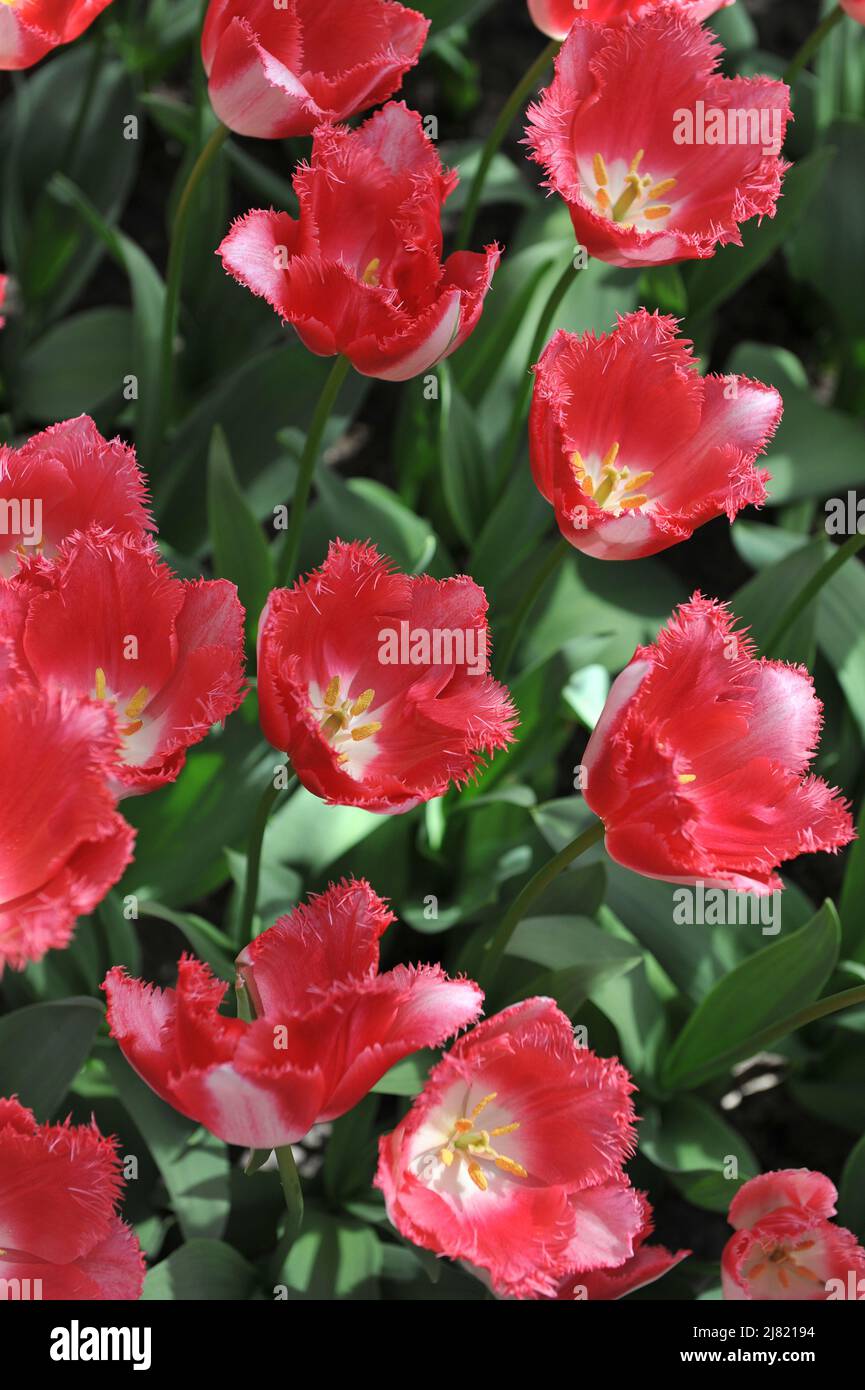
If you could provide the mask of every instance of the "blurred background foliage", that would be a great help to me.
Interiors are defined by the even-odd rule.
[[[865,379],[865,29],[843,23],[796,84],[788,177],[779,212],[707,262],[640,273],[589,263],[561,303],[554,326],[604,331],[637,304],[679,315],[707,370],[747,372],[782,389],[786,417],[767,458],[774,476],[767,507],[730,527],[721,519],[659,558],[609,565],[572,553],[545,584],[519,646],[512,686],[520,714],[519,742],[464,791],[393,819],[324,805],[300,788],[280,804],[266,835],[257,929],[342,874],[367,877],[401,918],[383,940],[385,962],[438,959],[454,969],[469,932],[492,923],[543,859],[574,836],[587,815],[572,779],[613,677],[695,587],[728,600],[760,641],[790,596],[830,554],[824,505],[863,486]],[[213,253],[233,217],[253,206],[295,207],[290,174],[309,144],[229,139],[196,205],[183,284],[176,409],[161,448],[156,383],[168,228],[178,192],[213,124],[197,52],[200,0],[118,0],[83,40],[1,85],[2,267],[17,280],[17,307],[0,339],[2,435],[10,442],[81,411],[135,442],[151,483],[164,552],[181,574],[213,573],[234,579],[254,621],[273,579],[272,508],[290,500],[302,439],[329,365],[306,352],[267,307],[227,279]],[[40,1116],[92,1114],[140,1164],[125,1207],[153,1263],[146,1298],[267,1298],[282,1284],[291,1298],[482,1298],[481,1285],[399,1240],[371,1186],[377,1134],[390,1127],[422,1083],[429,1055],[400,1064],[362,1105],[303,1146],[308,1208],[304,1232],[289,1250],[278,1242],[282,1194],[274,1171],[245,1178],[237,1154],[165,1106],[133,1074],[105,1035],[99,984],[111,963],[171,985],[180,950],[192,950],[230,981],[249,822],[277,759],[258,733],[254,688],[241,711],[193,752],[177,784],[123,805],[139,831],[135,863],[69,949],[0,982],[0,1093],[17,1092]],[[635,877],[596,851],[558,881],[515,935],[488,1011],[529,993],[553,994],[600,1053],[621,1055],[640,1085],[640,1149],[631,1174],[651,1194],[663,1243],[693,1247],[694,1257],[639,1298],[718,1297],[717,1260],[734,1185],[723,1170],[735,1155],[741,1181],[767,1167],[814,1166],[841,1183],[841,1220],[865,1239],[865,1009],[813,1025],[753,1057],[752,1040],[822,993],[865,980],[865,851],[860,843],[844,856],[803,858],[792,865],[777,938],[750,926],[676,926],[670,886]],[[407,572],[469,573],[486,588],[499,652],[520,602],[542,573],[558,536],[528,471],[525,431],[503,487],[509,420],[545,303],[575,247],[565,208],[542,194],[516,128],[492,167],[474,243],[498,239],[507,250],[478,331],[439,372],[437,400],[419,380],[401,387],[350,377],[330,426],[301,552],[304,570],[321,563],[329,537],[371,539]],[[416,0],[434,22],[429,45],[401,95],[438,124],[441,155],[464,175],[444,228],[451,236],[480,147],[509,89],[544,45],[519,0]],[[816,769],[862,803],[865,718],[865,572],[857,560],[834,576],[775,653],[813,669],[827,719]],[[726,72],[779,74],[818,18],[818,4],[741,0],[712,21],[726,46]],[[123,914],[128,894],[139,896],[138,922]]]

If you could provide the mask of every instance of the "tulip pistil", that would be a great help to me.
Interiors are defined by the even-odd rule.
[[[648,224],[668,218],[673,209],[671,204],[660,201],[676,187],[676,178],[667,178],[657,181],[649,174],[640,174],[639,169],[645,153],[641,148],[634,156],[625,175],[620,194],[614,198],[610,191],[610,173],[603,155],[599,152],[593,156],[592,169],[596,189],[594,197],[600,211],[614,222],[624,227],[633,227],[639,218],[644,218]]]

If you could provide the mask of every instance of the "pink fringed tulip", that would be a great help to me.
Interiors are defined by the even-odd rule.
[[[820,850],[836,851],[855,837],[850,812],[840,793],[807,771],[818,744],[822,708],[805,669],[755,657],[754,644],[735,630],[729,608],[697,594],[674,615],[653,646],[641,648],[615,683],[583,757],[585,800],[605,824],[607,852],[621,865],[652,878],[767,894],[784,887],[774,871],[782,861]]]
[[[185,956],[179,963],[177,988],[164,991],[130,978],[118,967],[105,980],[110,1030],[129,1062],[148,1085],[168,1103],[227,1142],[255,1148],[280,1147],[300,1140],[314,1124],[337,1118],[358,1103],[393,1064],[421,1048],[437,1046],[478,1017],[483,996],[473,981],[449,979],[438,966],[401,967],[379,974],[379,938],[394,918],[385,904],[363,880],[335,884],[294,911],[256,939],[238,958],[238,980],[251,1002],[256,1021],[227,1018],[218,1012],[227,987],[201,963]]]
[[[733,0],[528,0],[529,14],[539,30],[550,37],[561,40],[565,38],[574,22],[582,20],[610,25],[623,24],[665,4],[671,4],[689,18],[700,21],[733,2]]]
[[[608,336],[555,334],[537,366],[530,426],[530,456],[535,481],[542,495],[553,505],[560,530],[573,547],[601,559],[622,560],[649,556],[689,538],[697,527],[725,512],[731,522],[742,507],[764,501],[768,474],[754,463],[776,430],[783,408],[778,391],[741,376],[699,376],[689,341],[676,337],[676,320],[641,311],[620,318],[617,328]]]
[[[17,970],[42,958],[49,949],[67,946],[77,917],[91,912],[120,878],[131,858],[134,833],[117,812],[108,784],[116,772],[118,734],[111,712],[94,702],[76,699],[61,691],[48,692],[35,689],[18,678],[8,642],[0,641],[0,785],[4,790],[0,802],[0,974],[7,963]]]
[[[649,1246],[644,1243],[653,1230],[652,1209],[644,1193],[636,1193],[641,1209],[641,1227],[634,1241],[634,1254],[619,1266],[589,1271],[581,1270],[573,1272],[558,1288],[554,1298],[560,1300],[615,1301],[647,1285],[655,1282],[688,1257],[691,1251],[680,1250],[674,1254],[662,1246]]]
[[[18,70],[28,68],[43,58],[54,48],[75,40],[99,15],[110,4],[112,0],[0,0],[0,70]]]
[[[621,1171],[634,1145],[632,1084],[617,1061],[602,1059],[575,1043],[570,1022],[550,998],[532,998],[502,1011],[459,1039],[432,1072],[426,1086],[394,1133],[382,1137],[375,1185],[383,1191],[390,1220],[405,1239],[474,1268],[499,1296],[518,1298],[555,1297],[562,1282],[576,1270],[617,1269],[632,1257],[645,1222],[641,1200]]]
[[[19,1297],[35,1300],[90,1300],[131,1301],[140,1298],[145,1272],[143,1253],[133,1232],[115,1213],[124,1184],[115,1140],[103,1137],[94,1124],[83,1126],[37,1124],[33,1114],[14,1098],[0,1098],[0,1281],[16,1281],[28,1290]]]
[[[300,204],[300,220],[272,211],[252,211],[236,222],[218,250],[226,270],[254,293],[265,298],[283,320],[292,323],[309,350],[323,357],[343,353],[362,375],[400,382],[426,371],[455,351],[475,329],[499,259],[499,248],[490,245],[484,253],[456,252],[442,262],[441,209],[458,182],[455,173],[443,171],[436,149],[424,132],[421,117],[401,103],[390,103],[357,129],[321,127],[315,134],[311,164],[300,168],[293,180]]]
[[[712,255],[720,244],[741,244],[740,224],[753,216],[773,216],[787,164],[779,157],[790,113],[788,87],[767,78],[726,78],[716,71],[722,49],[704,28],[667,6],[621,27],[579,22],[572,27],[558,57],[554,81],[530,109],[527,135],[533,158],[545,168],[548,185],[567,202],[577,239],[591,256],[622,267],[660,265]]]
[[[398,89],[406,72],[417,62],[430,25],[427,17],[390,0],[266,0],[211,0],[202,35],[202,54],[212,106],[222,122],[239,135],[276,139],[309,135],[320,123],[346,119],[383,101]]]
[[[0,531],[0,576],[14,573],[19,559],[33,553],[54,559],[61,543],[75,532],[95,527],[144,539],[155,527],[148,508],[147,489],[133,450],[119,439],[105,440],[89,417],[82,416],[53,426],[31,437],[19,448],[0,447],[0,505],[4,506],[12,523]]]
[[[832,1223],[838,1193],[832,1183],[821,1173],[801,1169],[770,1172],[746,1182],[731,1202],[728,1219],[737,1232],[728,1242],[722,1256],[723,1298],[735,1301],[806,1301],[847,1299],[860,1300],[865,1294],[865,1252],[851,1232]]]

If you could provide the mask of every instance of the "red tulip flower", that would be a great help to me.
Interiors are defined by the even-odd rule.
[[[0,0],[0,70],[18,70],[30,67],[56,47],[70,42],[79,37],[108,5],[112,0]]]
[[[764,502],[769,474],[754,465],[777,428],[784,407],[778,391],[742,376],[699,376],[689,341],[676,337],[676,320],[642,311],[621,317],[614,332],[599,338],[589,332],[581,338],[561,330],[552,338],[537,367],[530,425],[530,456],[535,481],[542,495],[553,505],[560,530],[573,547],[601,559],[624,560],[651,555],[689,538],[697,527],[725,512],[731,522],[742,507]]]
[[[333,885],[279,921],[238,956],[238,986],[247,992],[256,1016],[252,1023],[218,1013],[227,986],[213,977],[206,965],[185,956],[179,963],[177,990],[162,991],[127,977],[120,967],[110,971],[105,981],[110,1029],[130,1064],[159,1096],[227,1142],[266,1150],[299,1141],[315,1123],[335,1119],[356,1105],[393,1064],[420,1048],[437,1046],[478,1017],[483,996],[473,981],[448,979],[439,966],[404,967],[379,974],[379,939],[394,917],[366,882],[351,881]]]
[[[722,1259],[723,1298],[733,1301],[797,1301],[860,1300],[865,1294],[865,1252],[851,1232],[832,1223],[838,1193],[831,1181],[819,1172],[802,1169],[769,1172],[744,1183],[732,1201],[728,1219],[736,1231],[725,1247]]]
[[[352,805],[380,813],[404,812],[467,780],[480,765],[479,749],[491,752],[511,742],[515,713],[506,689],[488,675],[487,603],[482,589],[466,576],[441,581],[396,573],[372,546],[332,542],[324,566],[289,590],[272,591],[262,617],[259,633],[258,692],[262,729],[273,746],[287,753],[303,786],[332,804]]]
[[[641,648],[614,684],[583,758],[585,801],[606,824],[606,850],[615,861],[650,878],[767,894],[784,887],[773,871],[781,862],[805,853],[838,849],[855,837],[849,810],[840,793],[807,771],[818,744],[822,707],[807,671],[781,662],[756,659],[753,643],[735,630],[729,608],[697,594],[674,615],[653,646]]]
[[[142,1292],[145,1270],[143,1254],[134,1233],[115,1213],[124,1184],[115,1140],[104,1138],[94,1124],[83,1126],[37,1124],[34,1115],[14,1098],[0,1098],[0,1281],[21,1281],[23,1298],[35,1300],[137,1300]]]
[[[644,1194],[637,1192],[641,1213],[641,1227],[634,1239],[634,1254],[617,1267],[585,1271],[574,1271],[559,1286],[554,1297],[558,1300],[616,1301],[637,1290],[655,1282],[691,1254],[690,1250],[680,1250],[674,1254],[662,1246],[649,1246],[644,1243],[653,1230],[652,1209]]]
[[[134,833],[118,813],[107,783],[116,771],[117,732],[110,711],[94,702],[77,700],[62,692],[36,690],[16,678],[8,643],[0,642],[0,784],[5,790],[0,802],[0,974],[5,964],[22,970],[28,961],[40,961],[48,949],[68,944],[76,918],[92,911],[121,876],[131,858]]]
[[[528,0],[528,7],[532,20],[541,32],[555,39],[564,40],[575,20],[611,25],[624,24],[635,18],[640,17],[666,3],[674,6],[690,19],[701,21],[721,8],[731,5],[734,0]]]
[[[527,135],[533,158],[545,168],[549,187],[560,194],[568,206],[578,241],[591,256],[622,267],[660,265],[713,255],[718,245],[741,243],[740,224],[753,216],[773,216],[787,164],[779,157],[790,112],[787,85],[767,78],[725,78],[716,71],[722,48],[705,29],[668,6],[624,26],[578,23],[572,27],[557,59],[555,80],[530,109]]]
[[[383,1191],[390,1220],[404,1237],[424,1248],[470,1265],[504,1298],[555,1297],[560,1283],[575,1270],[615,1269],[631,1258],[644,1223],[642,1201],[624,1178],[622,1168],[634,1147],[632,1084],[617,1061],[602,1059],[576,1044],[569,1021],[550,998],[532,998],[502,1011],[459,1039],[432,1072],[427,1085],[395,1132],[381,1138],[376,1186]]]
[[[482,254],[458,251],[442,263],[441,208],[457,183],[456,173],[443,171],[436,149],[424,132],[420,116],[401,103],[390,103],[358,128],[320,128],[315,134],[311,164],[300,168],[293,179],[300,206],[300,220],[272,211],[252,211],[236,222],[218,250],[227,271],[256,294],[265,298],[283,320],[292,323],[306,346],[321,357],[344,353],[361,374],[393,381],[405,380],[428,370],[455,351],[474,330],[501,253],[492,245]]]
[[[118,795],[145,792],[176,779],[184,764],[186,751],[237,708],[243,698],[243,610],[229,581],[183,581],[174,576],[146,540],[91,530],[62,544],[56,563],[33,561],[0,588],[0,629],[13,641],[18,668],[35,683],[106,703],[115,713],[122,755],[115,773]]]
[[[427,17],[390,0],[294,0],[276,5],[273,0],[211,0],[202,35],[202,58],[208,78],[211,103],[220,120],[237,134],[262,138],[280,138],[309,135],[320,123],[345,119],[382,102],[399,88],[406,72],[417,63],[430,25]]]
[[[155,528],[148,507],[147,490],[133,450],[117,439],[106,441],[88,416],[82,416],[51,427],[35,435],[18,449],[0,446],[0,515],[6,512],[7,522],[0,530],[0,576],[15,572],[18,558],[35,552],[52,559],[65,539],[92,526],[143,538]]]

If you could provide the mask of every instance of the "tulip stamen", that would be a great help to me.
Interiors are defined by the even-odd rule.
[[[338,764],[343,767],[353,760],[347,746],[363,742],[373,737],[382,727],[381,721],[371,720],[361,723],[354,722],[369,711],[375,700],[375,689],[367,688],[353,698],[349,692],[343,699],[341,676],[334,675],[328,680],[320,697],[317,692],[317,688],[311,689],[311,709],[319,716],[320,728],[326,739],[336,746]]]
[[[618,515],[625,511],[639,509],[649,502],[649,496],[642,492],[632,495],[653,477],[653,472],[644,470],[632,476],[627,466],[621,467],[617,465],[620,449],[619,441],[613,443],[601,460],[597,473],[590,471],[579,451],[574,451],[571,457],[571,467],[576,480],[584,494],[604,510],[613,512]]]
[[[594,197],[601,212],[615,223],[627,228],[634,227],[636,219],[645,218],[647,223],[656,222],[670,216],[672,205],[656,201],[668,194],[678,185],[675,176],[657,180],[651,175],[638,172],[646,152],[640,148],[630,162],[618,197],[614,198],[610,193],[611,173],[603,154],[597,151],[592,160],[592,171],[595,187]]]
[[[362,275],[361,279],[363,284],[370,286],[379,286],[379,272],[381,264],[380,258],[376,257],[369,262]]]
[[[693,783],[697,780],[696,774],[679,774],[678,779],[679,783],[685,785]]]
[[[497,1126],[490,1131],[476,1128],[476,1121],[485,1108],[496,1099],[497,1093],[493,1092],[485,1096],[475,1104],[468,1116],[463,1115],[454,1122],[450,1137],[445,1145],[438,1150],[438,1157],[445,1167],[451,1168],[455,1160],[461,1158],[466,1160],[468,1177],[481,1192],[489,1189],[489,1178],[482,1165],[480,1160],[490,1161],[501,1171],[513,1177],[524,1178],[528,1176],[527,1170],[518,1161],[497,1151],[490,1142],[492,1138],[512,1133],[520,1128],[520,1122],[511,1122]]]

